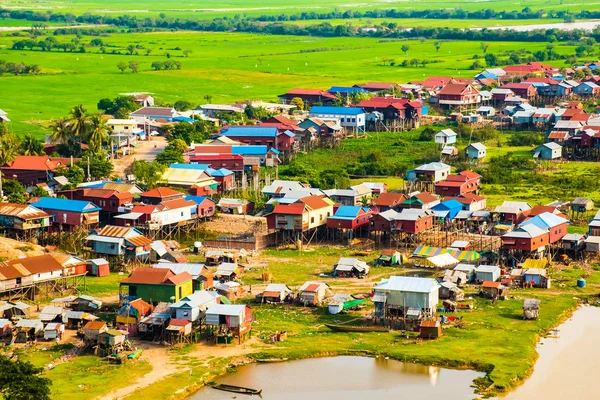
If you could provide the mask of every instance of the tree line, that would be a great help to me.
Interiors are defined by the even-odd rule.
[[[40,73],[40,69],[39,65],[35,64],[29,65],[21,62],[21,63],[8,62],[4,60],[0,60],[0,77],[5,73],[11,73],[15,75],[24,75],[31,74],[36,75]]]

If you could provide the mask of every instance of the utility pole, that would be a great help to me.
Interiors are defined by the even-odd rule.
[[[87,181],[89,182],[91,181],[90,168],[90,158],[88,154],[87,161],[87,175],[88,173]]]

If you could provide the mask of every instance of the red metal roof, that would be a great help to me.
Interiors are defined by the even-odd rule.
[[[305,288],[304,292],[317,292],[320,286],[319,284],[310,284]]]
[[[484,281],[482,285],[483,288],[498,288],[501,286],[501,282],[498,282]]]
[[[467,92],[470,87],[471,89],[471,93],[476,94],[479,92],[474,88],[468,84],[458,83],[452,83],[448,84],[441,89],[439,93],[441,95],[461,95]]]
[[[286,95],[309,95],[326,97],[328,98],[335,99],[335,96],[325,91],[317,89],[311,89],[293,88],[286,93]]]
[[[56,158],[58,159],[53,159],[47,156],[24,156],[22,155],[17,157],[14,161],[7,163],[3,168],[23,170],[53,171],[59,166],[65,164],[64,159]]]
[[[404,194],[400,193],[385,192],[385,193],[380,194],[377,198],[372,200],[372,204],[376,206],[383,206],[390,207],[400,203],[406,199],[406,197]]]
[[[281,292],[273,291],[263,292],[263,297],[279,297],[281,296]]]
[[[160,187],[155,189],[145,192],[140,195],[143,197],[150,197],[161,198],[168,197],[176,195],[179,195],[183,197],[182,193],[170,188],[166,187]]]
[[[192,279],[192,276],[186,271],[185,271],[168,278],[167,281],[175,285],[180,284],[184,282]]]
[[[115,190],[105,189],[98,189],[94,188],[96,189],[85,189],[82,191],[82,195],[86,197],[103,198],[107,199],[111,197],[117,193]]]
[[[173,284],[170,279],[176,276],[170,269],[164,268],[137,268],[132,271],[129,277],[121,281],[121,283],[128,284]],[[191,277],[188,272],[184,272],[186,273]]]
[[[284,205],[285,204],[276,205],[273,211],[274,215],[275,214],[301,215],[304,211],[305,207],[304,204],[300,203],[292,203],[294,204]]]

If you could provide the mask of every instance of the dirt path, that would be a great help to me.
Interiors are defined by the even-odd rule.
[[[135,154],[128,155],[113,161],[114,167],[114,173],[120,176],[124,175],[125,171],[134,161],[139,160],[150,162],[152,162],[161,151],[167,146],[167,142],[165,138],[160,136],[153,136],[150,141],[140,141],[138,146],[135,150]]]
[[[185,370],[171,361],[168,355],[166,346],[165,348],[151,346],[148,344],[141,343],[140,345],[144,350],[141,358],[149,363],[153,369],[150,372],[140,378],[134,383],[126,387],[113,391],[97,399],[101,400],[109,400],[120,399],[140,389],[150,385],[172,374]]]

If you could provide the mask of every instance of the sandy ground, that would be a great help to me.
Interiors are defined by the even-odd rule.
[[[0,237],[0,256],[10,260],[18,258],[25,256],[37,256],[45,254],[46,252],[43,247],[33,244],[25,242],[18,241],[10,238]]]
[[[138,142],[139,144],[137,148],[135,148],[135,153],[113,161],[114,167],[114,173],[120,176],[124,175],[125,170],[136,160],[141,160],[149,162],[153,161],[160,152],[167,146],[167,142],[165,138],[160,136],[153,136],[150,141],[146,141]]]
[[[224,214],[222,213],[216,217],[209,221],[203,224],[204,228],[209,231],[225,233],[233,233],[238,234],[251,232],[255,235],[262,234],[266,234],[267,232],[266,218],[262,217]]]

